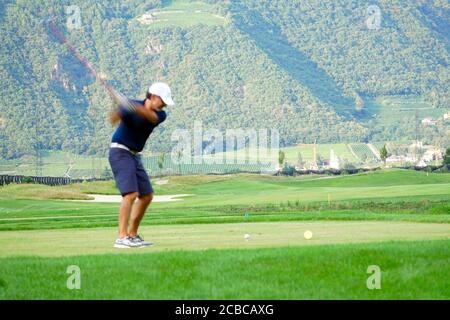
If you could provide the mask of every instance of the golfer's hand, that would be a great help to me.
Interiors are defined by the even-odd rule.
[[[111,111],[109,114],[109,120],[111,124],[113,127],[117,125],[120,121],[121,120],[120,116],[117,111]]]

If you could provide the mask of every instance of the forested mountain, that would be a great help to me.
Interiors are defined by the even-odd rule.
[[[0,156],[10,158],[33,153],[35,148],[73,151],[88,154],[105,154],[113,130],[106,120],[110,102],[104,90],[68,52],[48,35],[42,23],[44,17],[53,16],[71,41],[115,87],[131,98],[143,97],[146,89],[153,81],[165,81],[171,85],[176,105],[168,110],[169,118],[152,136],[146,148],[164,152],[171,149],[171,131],[177,128],[192,128],[194,120],[203,121],[204,128],[216,128],[223,131],[228,128],[278,128],[283,146],[312,142],[354,142],[378,139],[413,139],[417,136],[414,114],[407,112],[396,121],[387,123],[375,117],[379,110],[370,103],[380,96],[416,97],[440,116],[449,110],[450,8],[447,0],[402,1],[318,0],[296,1],[278,0],[194,1],[118,0],[76,1],[82,23],[76,28],[69,28],[68,20],[74,12],[67,9],[74,1],[4,0],[0,4],[0,76]],[[448,122],[440,122],[432,127],[421,128],[421,137],[429,142],[448,143]]]

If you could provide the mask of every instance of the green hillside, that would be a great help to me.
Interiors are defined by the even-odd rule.
[[[66,23],[70,1],[11,1],[0,4],[0,25],[2,45],[0,52],[1,95],[0,102],[0,158],[12,158],[35,154],[35,149],[63,150],[81,154],[105,155],[113,130],[106,120],[110,102],[104,91],[75,59],[49,37],[41,22],[46,16],[54,16],[68,37],[105,77],[111,84],[130,97],[142,97],[148,85],[155,80],[170,82],[177,104],[168,110],[169,118],[152,136],[146,148],[156,151],[169,151],[173,145],[171,134],[175,128],[192,129],[194,120],[202,121],[204,126],[224,131],[230,128],[269,128],[279,130],[281,146],[287,147],[305,143],[355,143],[376,140],[414,139],[416,133],[411,128],[411,115],[394,124],[392,118],[381,116],[375,119],[378,97],[414,98],[431,110],[428,114],[441,115],[448,110],[449,100],[448,86],[449,80],[449,9],[443,1],[412,3],[400,1],[377,1],[383,16],[380,30],[369,30],[366,26],[367,4],[354,0],[326,2],[317,0],[301,1],[182,1],[133,0],[125,3],[118,0],[78,1],[82,22],[79,28],[68,29]],[[432,128],[423,128],[421,135],[426,142],[448,145],[448,122]],[[359,95],[365,102],[362,110],[356,111],[355,99]],[[387,105],[386,115],[392,106]]]

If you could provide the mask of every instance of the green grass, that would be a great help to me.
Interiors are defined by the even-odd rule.
[[[346,144],[316,144],[316,151],[322,158],[327,159],[331,158],[330,157],[331,148],[340,159],[346,159],[350,162],[357,162],[360,160],[356,158],[351,152]],[[311,161],[315,158],[313,157],[314,151],[314,144],[303,144],[295,147],[289,147],[281,149],[285,152],[287,162],[295,164],[298,160],[298,153],[300,152],[303,161]]]
[[[224,25],[226,21],[225,17],[220,16],[214,12],[216,12],[216,6],[207,3],[199,2],[192,2],[180,0],[172,1],[171,4],[161,9],[153,10],[151,11],[153,15],[153,20],[150,22],[143,20],[141,16],[137,19],[142,23],[154,28],[157,28],[173,26],[186,27],[191,27],[200,24],[212,26],[219,25]]]
[[[445,184],[450,184],[450,174],[430,173],[428,174],[425,172],[411,170],[393,169],[388,170],[382,170],[374,171],[352,175],[337,176],[329,179],[318,179],[300,182],[302,186],[317,187],[380,187],[417,185],[438,184],[442,184],[445,189]]]
[[[371,150],[366,144],[362,143],[351,143],[353,144],[349,144],[349,148],[351,148],[355,154],[356,154],[360,161],[364,162],[367,161],[376,161],[377,159],[376,157]]]
[[[105,169],[110,171],[110,168],[107,157],[97,157],[73,154],[69,152],[59,151],[41,150],[42,158],[42,164],[41,168],[43,176],[64,176],[64,175],[72,162],[72,167],[69,173],[72,178],[100,177],[104,173]],[[232,170],[239,170],[245,172],[258,172],[262,169],[269,169],[270,166],[265,164],[258,164],[258,160],[267,163],[270,159],[270,152],[265,149],[261,149],[258,156],[257,150],[249,148],[232,152],[219,153],[215,156],[223,159],[223,165],[209,165],[205,164],[197,165],[186,165],[181,168],[183,174],[201,174],[214,172],[223,173]],[[36,175],[35,156],[26,156],[21,159],[11,160],[0,159],[0,174],[6,174],[32,176]],[[333,149],[337,156],[352,163],[357,163],[361,160],[354,157],[347,144],[317,144],[317,153],[327,160],[330,155],[330,150]],[[287,161],[292,164],[296,164],[298,159],[298,153],[301,153],[303,161],[313,161],[313,144],[303,144],[295,147],[280,148],[285,152]],[[143,157],[143,162],[148,170],[159,175],[163,173],[158,167],[159,156],[153,155]],[[232,164],[228,163],[229,169],[226,165],[227,163],[225,160],[227,155],[232,154],[237,159],[244,159],[251,163],[239,165],[238,163]],[[163,169],[172,169],[175,173],[179,173],[179,167],[171,162],[170,155],[166,156]],[[274,158],[274,162],[278,161],[277,153]],[[205,159],[209,157],[204,156]]]
[[[365,103],[365,109],[368,111],[369,115],[368,119],[375,118],[378,123],[383,126],[390,125],[394,125],[400,121],[408,118],[413,119],[415,116],[416,111],[420,120],[426,117],[431,117],[436,119],[442,116],[447,110],[432,107],[432,105],[423,98],[419,96],[411,96],[407,97],[403,96],[381,96],[374,99],[368,99]]]
[[[61,186],[50,186],[38,184],[16,184],[14,183],[0,186],[0,199],[60,199],[93,199],[85,194],[94,194],[117,195],[121,193],[118,190],[114,181],[110,179],[110,181],[84,182]]]
[[[197,176],[175,176],[160,179],[169,180],[168,184],[159,186],[155,184],[155,193],[163,195],[181,193],[197,195],[183,202],[184,203],[208,204],[206,197],[219,193],[232,196],[232,201],[238,204],[251,202],[253,196],[258,196],[264,193],[265,200],[258,201],[271,202],[283,199],[288,200],[315,201],[326,200],[328,192],[332,194],[334,200],[342,200],[354,198],[393,197],[420,194],[449,194],[450,174],[430,173],[407,170],[393,169],[352,175],[332,176],[318,176],[281,177],[253,174],[242,174],[218,176],[201,175]],[[78,184],[61,187],[35,187],[42,191],[46,189],[51,197],[51,191],[61,192],[115,194],[119,194],[113,181]],[[33,195],[22,196],[22,192],[30,188],[36,188],[32,185],[11,185],[1,187],[0,199],[40,198],[45,199],[52,198],[45,194],[36,193]],[[225,198],[220,200],[218,204],[229,201]],[[55,199],[61,199],[60,194]],[[160,178],[151,180],[154,182]]]
[[[204,2],[196,1],[176,0],[175,0],[170,2],[171,3],[167,6],[163,8],[166,10],[186,10],[191,11],[200,10],[205,11],[212,10],[214,9],[214,5]]]
[[[449,250],[450,240],[435,240],[358,244],[349,244],[257,249],[237,249],[194,251],[176,251],[147,254],[118,254],[47,258],[37,257],[14,257],[0,258],[2,269],[0,284],[0,299],[450,299],[450,255]],[[78,265],[81,271],[81,290],[67,290],[66,283],[69,276],[66,272],[68,265]],[[367,267],[375,264],[381,268],[381,290],[369,290],[366,285],[368,276]]]
[[[89,177],[98,176],[104,171],[105,167],[109,169],[108,159],[105,157],[98,157],[79,155],[64,151],[46,150],[40,150],[42,161],[41,167],[43,176],[54,176],[63,177],[72,162],[73,165],[69,175],[73,178],[79,178],[83,176]],[[23,158],[14,160],[1,160],[0,165],[0,174],[22,175],[31,176],[36,175],[35,156],[24,156]]]
[[[289,221],[322,221],[326,220],[343,221],[406,221],[421,222],[450,223],[448,196],[440,195],[426,198],[416,197],[401,197],[388,200],[382,198],[370,200],[330,202],[302,202],[285,201],[274,204],[252,206],[240,205],[217,206],[213,205],[172,207],[168,204],[158,203],[152,204],[143,220],[142,225],[204,224],[251,222]],[[5,200],[0,202],[0,230],[25,230],[48,229],[112,227],[117,225],[117,218],[118,204],[104,203],[87,203],[52,201],[26,200]]]
[[[247,222],[241,223],[189,224],[143,226],[140,231],[155,243],[155,247],[139,249],[141,252],[150,253],[172,250],[203,250],[212,249],[281,247],[286,246],[306,246],[330,244],[363,243],[398,240],[419,240],[450,239],[450,223],[430,223],[379,221],[311,221]],[[112,243],[117,231],[116,227],[110,228],[50,230],[6,231],[0,233],[0,256],[73,256],[94,254],[117,253],[117,250],[112,247]],[[313,239],[308,241],[303,238],[303,233],[307,230],[311,230],[314,234]],[[251,235],[250,241],[245,241],[243,236],[247,233]],[[130,250],[125,253],[135,253],[140,251]]]
[[[72,162],[73,165],[69,173],[72,178],[78,178],[99,177],[107,171],[111,174],[107,157],[97,157],[76,155],[69,152],[42,150],[42,176],[63,176]],[[262,149],[259,152],[253,148],[247,148],[232,152],[217,153],[215,157],[223,159],[223,164],[210,165],[206,164],[188,164],[181,166],[181,173],[185,175],[196,174],[239,172],[258,172],[272,168],[269,162],[270,150]],[[365,154],[372,160],[373,155],[366,145],[362,144],[316,144],[316,152],[324,159],[329,159],[331,148],[339,158],[360,166],[362,162],[359,156],[355,157],[350,150],[350,145],[355,145],[355,152],[360,155]],[[35,156],[26,156],[21,159],[13,160],[0,159],[0,174],[11,174],[31,176],[36,175]],[[287,162],[291,164],[298,164],[298,154],[300,153],[303,161],[312,161],[314,145],[310,144],[302,144],[294,147],[281,148],[285,153]],[[170,155],[166,155],[162,171],[158,168],[159,155],[146,155],[143,159],[143,163],[152,174],[163,175],[165,170],[170,170],[175,173],[179,173],[180,167],[171,162]],[[243,164],[225,162],[226,156],[232,154],[236,159],[243,159],[251,163]],[[392,141],[387,143],[388,147],[394,144],[403,144],[407,142]],[[385,142],[373,142],[379,150]],[[275,164],[278,160],[278,153],[272,159]],[[208,156],[204,156],[205,161]]]
[[[428,174],[421,172],[402,170],[390,170],[335,177],[279,177],[244,174],[224,176],[169,177],[169,184],[159,186],[155,185],[156,195],[185,193],[194,195],[177,202],[153,203],[143,221],[144,225],[241,222],[245,213],[252,213],[251,220],[255,222],[268,221],[343,220],[386,220],[448,223],[449,217],[450,174]],[[39,185],[8,185],[0,188],[0,230],[17,230],[108,227],[116,225],[118,204],[108,203],[71,202],[51,199],[85,199],[87,193],[119,194],[113,182],[105,182],[78,184],[61,187],[51,187]]]
[[[152,203],[139,231],[148,239],[155,242],[155,247],[126,251],[117,251],[111,247],[117,233],[117,218],[118,204],[66,201],[61,198],[82,199],[89,193],[118,194],[113,181],[77,184],[61,187],[34,185],[7,185],[0,188],[0,299],[106,299],[110,298],[181,299],[283,299],[449,299],[450,221],[450,175],[419,172],[408,170],[382,170],[358,175],[281,177],[253,174],[165,177],[169,184],[154,185],[156,195],[186,193],[194,195],[178,202]],[[73,291],[65,288],[68,265],[79,265],[82,272],[82,289]],[[379,265],[382,271],[382,289],[373,291],[366,289],[367,269],[368,265]],[[306,229],[314,233],[312,240],[306,241],[302,235]],[[244,233],[252,234],[250,241],[243,240]]]

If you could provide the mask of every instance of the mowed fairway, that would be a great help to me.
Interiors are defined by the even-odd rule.
[[[211,224],[168,225],[146,226],[142,228],[141,232],[150,236],[151,241],[155,243],[154,247],[140,248],[141,253],[148,253],[171,250],[195,250],[237,248],[242,249],[268,247],[293,246],[304,246],[328,244],[360,243],[397,240],[415,240],[450,239],[450,224],[415,223],[407,222],[343,222],[326,221],[322,222],[274,222]],[[137,253],[137,250],[129,250],[119,251],[113,248],[111,239],[117,230],[110,228],[98,228],[94,229],[69,229],[44,231],[44,230],[20,232],[0,232],[0,256],[63,256],[84,255],[108,253]],[[313,238],[309,240],[304,239],[303,233],[307,230],[313,231]],[[81,247],[79,239],[87,239]],[[249,234],[251,239],[244,239],[244,234]]]
[[[116,233],[118,204],[64,201],[63,199],[86,199],[89,193],[118,194],[113,183],[97,183],[74,185],[58,188],[30,185],[12,185],[0,187],[0,299],[89,299],[93,298],[194,299],[315,299],[319,298],[384,299],[450,299],[450,175],[400,170],[388,170],[350,176],[328,177],[277,177],[248,174],[221,176],[168,177],[166,184],[154,186],[158,195],[193,194],[181,201],[153,203],[139,230],[146,239],[155,243],[153,247],[124,250],[112,249]],[[369,290],[366,285],[369,265],[378,265],[382,272],[382,290]],[[70,265],[79,266],[82,274],[81,290],[69,290],[65,284],[69,275],[65,272]],[[311,240],[304,239],[303,234],[307,230],[314,232]],[[250,234],[250,239],[244,240],[244,234]]]

